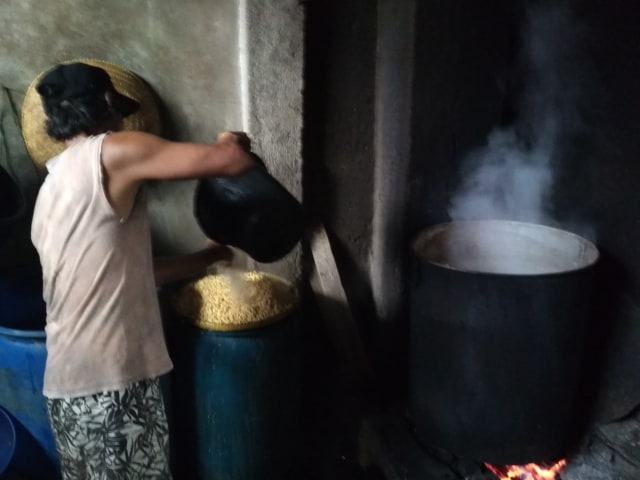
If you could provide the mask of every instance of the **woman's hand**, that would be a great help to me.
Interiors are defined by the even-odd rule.
[[[233,251],[228,247],[208,239],[203,249],[189,254],[183,255],[154,257],[154,271],[155,281],[157,286],[203,276],[209,272],[209,268],[218,263],[231,263],[233,256]]]
[[[217,141],[219,143],[229,142],[233,142],[237,144],[242,147],[245,151],[250,152],[251,150],[251,140],[248,135],[244,132],[232,131],[225,131],[218,134]]]
[[[222,262],[223,263],[231,263],[234,255],[232,249],[224,245],[218,243],[211,239],[207,239],[204,249],[201,251],[203,255],[203,261],[207,263],[208,266],[214,263]]]

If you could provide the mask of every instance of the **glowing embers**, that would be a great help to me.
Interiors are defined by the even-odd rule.
[[[566,464],[566,460],[562,460],[552,465],[530,463],[530,464],[520,466],[516,465],[510,465],[499,467],[485,463],[486,467],[492,472],[501,480],[554,480],[557,474]]]

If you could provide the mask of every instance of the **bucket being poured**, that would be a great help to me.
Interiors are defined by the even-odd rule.
[[[210,238],[220,243],[241,249],[256,261],[264,263],[274,262],[282,258],[292,250],[301,238],[304,228],[304,214],[302,206],[294,196],[266,170],[260,159],[255,157],[259,164],[241,175],[210,177],[198,181],[194,196],[194,215],[203,232]]]
[[[593,270],[600,254],[593,243],[573,233],[537,224],[496,220],[442,223],[421,231],[413,241],[413,280],[410,286],[410,412],[418,435],[425,441],[461,456],[500,465],[558,460],[564,456],[574,440],[584,341],[591,311],[590,298]]]

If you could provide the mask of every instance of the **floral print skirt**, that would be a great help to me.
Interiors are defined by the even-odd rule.
[[[64,480],[103,480],[170,479],[168,426],[160,386],[158,379],[140,381],[123,390],[108,392],[77,398],[47,399],[48,412],[60,460]]]

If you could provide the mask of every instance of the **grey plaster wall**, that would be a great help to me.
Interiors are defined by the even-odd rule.
[[[205,142],[214,140],[221,130],[246,130],[254,138],[256,148],[277,178],[297,196],[301,197],[301,111],[303,8],[294,0],[262,2],[239,0],[142,0],[138,1],[60,0],[50,2],[7,0],[0,7],[0,83],[8,88],[18,109],[29,83],[41,72],[59,61],[87,57],[112,61],[132,70],[147,81],[159,96],[165,136],[172,139]],[[179,253],[199,248],[205,240],[191,213],[194,181],[162,182],[151,185],[151,205],[155,248],[160,253]],[[292,253],[291,257],[267,268],[289,276],[297,276],[298,253]]]
[[[371,250],[373,207],[372,187],[374,182],[374,135],[376,36],[376,3],[368,0],[355,0],[346,2],[330,1],[309,2],[307,9],[306,68],[305,77],[304,182],[305,203],[311,214],[324,222],[329,233],[346,292],[355,316],[365,332],[375,326],[375,313],[369,276],[369,257]]]

